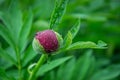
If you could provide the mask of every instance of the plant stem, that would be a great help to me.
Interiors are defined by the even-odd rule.
[[[19,80],[22,80],[22,75],[21,75],[22,74],[22,70],[21,70],[21,61],[20,61],[20,57],[18,58]],[[20,55],[19,55],[20,56]]]
[[[20,54],[18,48],[16,46],[16,53],[18,64],[19,76],[19,80],[22,80],[21,71],[22,73],[21,69],[21,65]]]
[[[30,75],[29,80],[34,80],[37,73],[37,72],[42,65],[46,59],[47,55],[46,54],[42,54],[40,58],[35,67]]]

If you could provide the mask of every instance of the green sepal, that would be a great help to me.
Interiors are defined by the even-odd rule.
[[[40,54],[45,53],[45,51],[43,47],[40,43],[36,38],[34,38],[32,44],[33,48],[36,52]]]
[[[61,48],[63,44],[63,39],[61,35],[59,33],[55,32],[59,45],[59,48]]]

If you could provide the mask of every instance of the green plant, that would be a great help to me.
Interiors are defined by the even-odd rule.
[[[4,59],[6,60],[5,68],[0,67],[0,79],[7,80],[27,80],[29,76],[29,80],[31,80],[35,79],[39,76],[55,68],[73,57],[69,56],[51,61],[48,63],[43,64],[46,60],[46,54],[41,54],[43,55],[38,54],[37,56],[33,50],[31,44],[31,34],[33,34],[32,31],[32,24],[34,17],[31,9],[28,10],[28,12],[23,12],[20,10],[18,2],[16,0],[15,2],[11,1],[11,5],[9,7],[8,11],[0,11],[0,18],[2,22],[0,24],[0,34],[4,39],[9,46],[4,48],[1,44],[0,49],[0,56]],[[64,37],[62,46],[58,51],[54,52],[53,51],[53,55],[66,52],[67,51],[78,49],[89,48],[97,49],[101,49],[105,48],[106,44],[104,42],[100,41],[98,41],[98,44],[90,41],[83,42],[85,41],[79,41],[74,43],[72,42],[74,38],[78,32],[80,28],[80,19],[77,19],[76,23],[75,24],[68,32],[65,37]],[[52,14],[50,21],[49,29],[56,30],[56,28],[61,21],[62,18],[66,8],[67,3],[68,5],[68,0],[56,0],[56,3],[55,8]],[[34,62],[32,65],[30,62],[38,56],[40,57],[39,61],[35,64]],[[29,64],[30,64],[31,64],[28,69],[29,73],[27,72],[27,68]],[[47,54],[48,58],[50,57]],[[85,71],[83,75],[86,73]],[[2,73],[4,74],[1,74]]]
[[[99,49],[106,48],[103,46],[107,46],[106,45],[104,42],[100,41],[99,41],[98,45],[94,43],[89,41],[87,42],[77,42],[73,44],[72,45],[72,40],[76,35],[80,27],[80,20],[78,19],[77,23],[74,25],[72,29],[68,31],[68,33],[65,37],[64,41],[62,42],[64,43],[61,48],[62,49],[60,49],[57,51],[58,53],[71,50],[83,48],[101,48]],[[50,29],[54,29],[55,26],[58,26],[58,22],[59,24],[64,13],[68,0],[61,0],[60,4],[57,3],[59,3],[58,0],[56,0],[56,5],[51,18],[50,23]],[[48,55],[49,52],[43,51],[45,52],[41,51],[44,49],[45,51],[44,46],[46,44],[41,44],[40,42],[35,43],[37,42],[33,43],[33,44],[37,44],[35,45],[39,47],[39,48],[35,47],[37,50],[38,51],[39,51],[43,54],[42,55],[40,59],[36,65],[36,66],[31,73],[30,80],[33,80],[35,78],[35,74],[37,74],[37,71],[39,67],[43,64],[43,60],[44,61],[46,56],[44,55]],[[42,45],[44,47],[42,48],[40,46]],[[37,49],[41,49],[42,50],[39,50]],[[42,32],[39,34],[40,35]],[[42,36],[44,36],[43,34]],[[45,31],[44,32],[45,34]]]
[[[55,69],[47,73],[45,74],[47,75],[45,75],[43,80],[56,80],[54,79],[61,80],[75,80],[73,79],[78,80],[118,80],[118,78],[116,79],[114,79],[120,75],[120,70],[119,72],[120,66],[118,63],[117,65],[113,64],[109,66],[107,64],[111,63],[110,62],[110,60],[106,59],[97,59],[94,55],[93,53],[95,52],[92,50],[88,50],[84,53],[83,54],[83,55],[78,58],[78,59],[74,57],[68,61],[63,64],[56,70]],[[102,68],[103,66],[107,66],[103,68]],[[53,77],[53,75],[55,76],[57,77]]]

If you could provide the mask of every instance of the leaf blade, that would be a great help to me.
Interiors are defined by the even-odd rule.
[[[80,28],[80,20],[79,18],[73,27],[72,27],[70,31],[72,35],[72,39],[75,37],[78,32]]]
[[[72,40],[72,35],[70,31],[69,31],[65,37],[63,43],[64,44],[63,47],[64,49],[68,47],[70,44],[71,46]]]
[[[107,47],[103,46],[100,46],[95,43],[90,41],[85,41],[87,42],[78,42],[74,43],[66,49],[68,50],[81,49],[87,48],[100,49],[105,49]],[[103,44],[102,43],[102,45],[103,45]]]
[[[33,18],[32,11],[30,9],[26,17],[22,27],[20,31],[19,39],[19,43],[21,43],[19,45],[22,52],[26,46],[28,39],[28,37],[30,33],[32,26],[32,22]]]
[[[87,75],[87,71],[88,71],[91,63],[92,51],[90,50],[88,50],[85,54],[78,59],[75,65],[73,73],[72,78],[71,80],[75,79],[76,80],[84,80],[85,76]]]
[[[49,63],[42,66],[39,70],[37,74],[37,76],[41,75],[50,70],[58,66],[68,60],[72,58],[71,56],[67,57],[66,57],[55,60]],[[48,68],[48,66],[49,66],[49,67]]]
[[[112,65],[110,66],[105,69],[100,70],[93,75],[90,80],[97,80],[95,79],[100,80],[110,80],[115,78],[120,75],[120,70],[119,72],[120,66],[120,65]]]
[[[65,13],[65,11],[67,4],[68,0],[61,0],[60,3],[61,4],[57,4],[60,2],[57,0],[56,1],[55,8],[54,8],[50,21],[50,29],[52,29],[59,24],[62,18],[64,13]]]
[[[26,50],[24,54],[23,56],[22,54],[22,61],[23,67],[27,65],[37,54],[33,51],[31,44]]]
[[[17,44],[15,44],[10,32],[2,25],[0,23],[0,34],[8,43],[14,50],[16,45]]]
[[[1,48],[0,49],[0,53],[1,51],[0,55],[1,57],[8,61],[17,66],[17,64],[15,63],[17,63],[12,56],[9,55],[6,51]]]

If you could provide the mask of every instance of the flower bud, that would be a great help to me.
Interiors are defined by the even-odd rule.
[[[45,53],[49,53],[54,52],[58,50],[58,47],[59,49],[61,45],[63,41],[63,40],[61,36],[62,35],[60,35],[56,32],[55,32],[52,30],[44,30],[46,31],[38,32],[37,33],[33,41],[33,49],[39,53],[42,53],[40,52]]]

